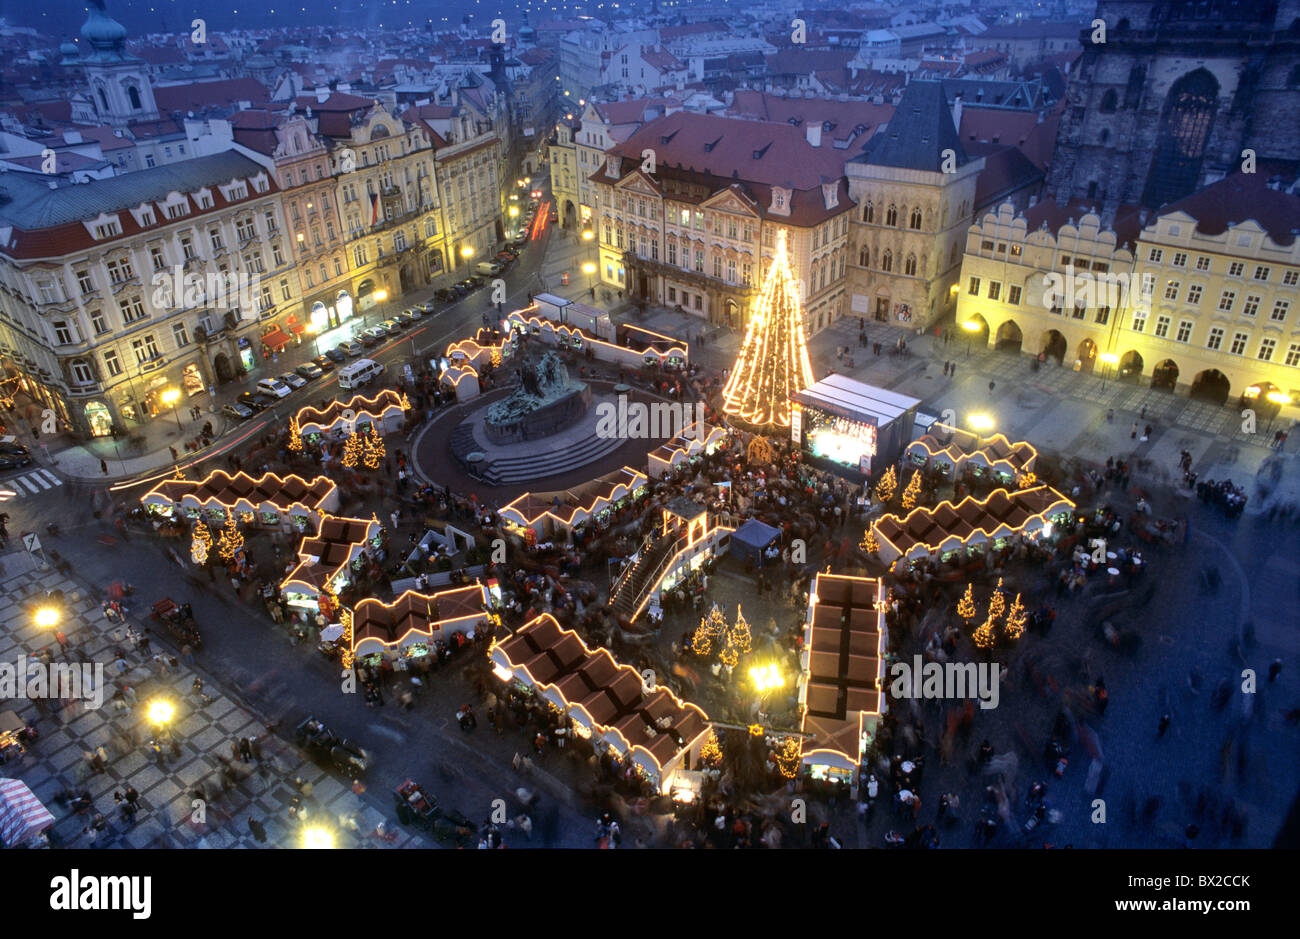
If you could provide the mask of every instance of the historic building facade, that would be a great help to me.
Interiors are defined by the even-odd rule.
[[[1061,201],[1084,197],[1109,210],[1120,204],[1141,204],[1157,209],[1243,166],[1243,151],[1249,150],[1259,159],[1300,160],[1300,64],[1300,0],[1260,3],[1214,0],[1192,3],[1169,0],[1099,0],[1095,16],[1106,21],[1105,42],[1093,42],[1091,27],[1081,34],[1083,57],[1070,75],[1048,189]]]
[[[54,186],[42,175],[9,173],[2,184],[7,198],[0,206],[0,342],[4,365],[0,391],[31,422],[47,409],[54,410],[60,427],[83,436],[106,436],[115,427],[124,432],[189,402],[206,404],[209,389],[255,364],[261,327],[281,304],[294,305],[299,300],[277,182],[267,167],[235,150],[108,179]]]

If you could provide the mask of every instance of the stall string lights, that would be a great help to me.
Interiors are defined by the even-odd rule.
[[[785,231],[780,230],[777,237],[776,252],[771,262],[747,329],[742,347],[724,391],[724,411],[756,426],[770,428],[785,428],[791,425],[791,395],[813,384],[813,374],[807,350],[801,307],[795,282],[789,263]]]
[[[206,525],[201,521],[196,521],[192,534],[191,553],[191,559],[194,564],[200,566],[205,564],[209,556],[212,544],[212,537]]]
[[[1035,473],[1027,471],[1018,475],[1017,480],[1017,487],[1020,489],[1027,489],[1033,487],[1039,481]]]
[[[176,464],[174,468],[174,473],[172,478],[176,480],[185,481],[187,477],[185,476],[184,472],[179,464]]]

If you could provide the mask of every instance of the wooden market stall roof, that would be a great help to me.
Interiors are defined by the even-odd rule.
[[[324,431],[346,418],[346,411],[352,411],[351,422],[368,418],[381,420],[394,408],[400,413],[404,413],[402,394],[390,389],[383,389],[371,399],[358,394],[347,401],[335,400],[323,409],[312,406],[305,406],[298,411],[295,418],[301,432],[309,432],[304,429],[312,425]]]
[[[441,623],[485,614],[485,592],[481,585],[475,584],[428,595],[409,590],[387,605],[377,598],[366,598],[357,603],[353,612],[353,649],[364,639],[375,639],[387,646],[400,644],[412,632],[430,635],[438,629]]]
[[[675,436],[649,453],[648,458],[671,466],[676,454],[680,453],[686,456],[691,456],[704,450],[726,435],[725,429],[698,420],[694,425]]]
[[[932,457],[944,455],[955,465],[979,456],[990,466],[1005,462],[1017,474],[1023,471],[1031,471],[1038,452],[1032,445],[1024,441],[1012,443],[1005,435],[999,433],[987,438],[983,438],[972,432],[944,426],[947,434],[927,433],[912,443],[909,448],[923,449]]]
[[[525,527],[530,526],[548,514],[565,526],[573,525],[579,512],[589,516],[602,502],[609,505],[646,484],[648,476],[630,467],[624,467],[563,491],[533,493],[529,492],[523,494],[501,509],[500,514]]]
[[[256,479],[242,472],[232,475],[220,470],[215,470],[202,480],[167,479],[142,496],[142,502],[179,503],[188,496],[203,506],[213,503],[232,509],[242,502],[255,508],[270,504],[283,511],[296,504],[310,510],[317,510],[336,488],[335,482],[324,476],[318,476],[309,482],[296,475],[281,477],[269,472]]]
[[[879,579],[821,573],[815,578],[806,625],[806,708],[801,729],[807,737],[803,747],[805,762],[817,762],[817,752],[839,753],[851,767],[859,762],[863,717],[880,714],[885,588]]]
[[[319,533],[314,537],[304,537],[297,552],[301,561],[289,574],[281,585],[282,590],[295,583],[318,593],[349,563],[363,550],[366,543],[375,536],[381,527],[377,520],[365,520],[332,516],[326,516],[321,523]]]
[[[936,551],[942,543],[954,537],[965,543],[979,533],[990,539],[999,532],[1014,533],[1022,531],[1034,520],[1043,521],[1047,516],[1074,509],[1074,503],[1049,486],[1042,485],[1031,488],[1016,490],[996,489],[983,500],[968,496],[955,506],[947,500],[934,507],[917,507],[904,518],[891,514],[883,516],[872,525],[878,538],[883,539],[904,555],[919,544]]]
[[[540,694],[552,690],[567,708],[580,708],[604,737],[618,736],[629,752],[637,747],[650,755],[660,770],[710,728],[706,714],[696,706],[679,700],[671,691],[660,687],[647,691],[641,672],[629,665],[620,664],[603,648],[592,651],[575,632],[562,629],[550,614],[543,614],[519,629],[513,636],[493,643],[493,662],[525,674]]]

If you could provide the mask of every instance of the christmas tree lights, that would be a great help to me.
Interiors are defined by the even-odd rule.
[[[990,622],[995,620],[1002,615],[1005,608],[1005,597],[1003,591],[1003,580],[1000,578],[989,601],[988,614],[988,618]]]
[[[218,541],[218,552],[223,561],[230,562],[234,560],[244,545],[244,539],[238,530],[237,523],[234,513],[230,511],[227,515],[226,524]]]
[[[991,617],[978,627],[973,634],[972,638],[977,647],[984,649],[992,649],[996,639],[993,618]]]
[[[303,448],[303,444],[299,426],[296,417],[291,415],[289,425],[289,433],[288,450],[295,452],[300,452]]]
[[[909,511],[916,506],[922,490],[920,469],[914,471],[908,484],[903,493],[902,500],[902,507],[905,511]]]
[[[192,534],[191,557],[193,563],[199,566],[205,565],[212,545],[212,537],[206,525],[201,521],[196,521]]]
[[[801,307],[793,274],[789,264],[785,232],[778,231],[776,249],[747,329],[741,350],[724,391],[724,412],[757,427],[770,429],[790,427],[791,422],[791,395],[813,384],[813,375],[806,345]]]
[[[711,729],[709,735],[702,748],[701,753],[701,759],[708,765],[713,766],[720,762],[724,757],[716,735]]]
[[[897,489],[897,475],[894,467],[890,466],[887,471],[878,483],[875,490],[876,495],[879,501],[883,503],[887,503],[891,501]]]
[[[875,554],[879,549],[879,544],[872,528],[868,527],[864,532],[864,536],[863,541],[859,544],[860,549],[869,554]]]
[[[967,587],[957,606],[957,613],[961,618],[965,620],[968,626],[976,614],[976,607],[973,594],[973,584],[968,583]]]
[[[361,438],[356,432],[349,434],[345,441],[342,462],[345,467],[350,468],[355,468],[361,463],[363,446]]]
[[[1004,628],[1004,632],[1008,639],[1015,640],[1023,635],[1027,619],[1027,615],[1021,601],[1021,595],[1018,593],[1007,613]]]
[[[363,437],[362,458],[367,469],[377,469],[383,460],[386,452],[382,436],[378,434],[376,427],[372,422],[369,433]]]

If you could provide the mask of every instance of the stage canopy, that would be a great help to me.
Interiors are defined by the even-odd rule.
[[[731,535],[730,553],[743,559],[748,559],[758,566],[762,566],[764,550],[780,536],[780,530],[757,519],[749,519]]]

